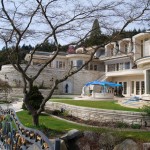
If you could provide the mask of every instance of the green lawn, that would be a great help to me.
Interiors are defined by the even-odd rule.
[[[115,129],[111,130],[113,129],[97,128],[88,127],[79,125],[78,125],[64,121],[51,117],[47,115],[44,115],[40,116],[40,121],[41,125],[47,126],[46,127],[51,129],[58,133],[61,132],[65,132],[72,129],[85,130],[89,130],[102,133],[103,132],[110,132],[114,134],[115,135],[119,136],[123,138],[133,138],[135,140],[145,141],[150,142],[150,132],[136,131],[115,131]],[[23,125],[25,125],[25,126],[34,128],[36,127],[32,126],[32,120],[31,115],[28,115],[27,111],[20,111],[22,112],[17,112],[17,114],[19,118]]]
[[[52,99],[49,101],[58,102],[64,103],[77,106],[89,107],[94,108],[104,109],[115,110],[131,111],[140,112],[143,110],[139,109],[131,108],[124,107],[120,105],[115,101],[98,101],[82,100],[76,100],[66,99],[68,100],[62,99]]]

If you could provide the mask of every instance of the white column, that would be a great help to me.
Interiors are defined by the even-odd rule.
[[[106,63],[105,68],[105,72],[108,72],[108,65]]]

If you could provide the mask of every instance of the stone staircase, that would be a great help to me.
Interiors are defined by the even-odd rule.
[[[108,78],[105,74],[104,72],[104,74],[100,76],[97,80],[102,81],[104,81]]]

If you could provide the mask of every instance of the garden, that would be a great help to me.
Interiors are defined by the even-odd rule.
[[[150,141],[150,135],[149,128],[142,127],[138,124],[129,125],[129,124],[121,122],[111,123],[112,122],[107,123],[103,123],[91,121],[84,121],[78,118],[74,117],[68,115],[67,112],[53,111],[51,113],[47,114],[42,114],[39,119],[40,124],[41,125],[37,127],[32,125],[32,116],[25,110],[22,111],[17,113],[18,116],[23,125],[28,126],[26,127],[36,128],[44,132],[50,138],[51,138],[63,135],[63,134],[72,129],[77,129],[81,131],[90,131],[98,133],[105,133],[110,132],[116,135],[121,138],[131,138],[137,141],[146,141],[146,142]],[[113,100],[111,101],[89,101],[83,100],[85,101],[78,100],[76,101],[72,99],[68,98],[53,98],[49,101],[64,103],[72,105],[102,109],[116,110],[129,111],[137,112],[141,112],[144,110],[142,109],[129,108],[121,106],[117,103],[118,102]],[[148,108],[147,113],[149,110]]]

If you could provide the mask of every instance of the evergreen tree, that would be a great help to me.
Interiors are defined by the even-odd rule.
[[[55,43],[51,42],[50,44],[48,40],[47,40],[43,43],[41,43],[43,44],[39,46],[39,44],[36,45],[37,50],[39,51],[52,52],[56,50],[56,48]]]
[[[95,38],[100,37],[101,33],[100,27],[98,19],[95,19],[93,24],[91,33],[90,38]]]
[[[107,36],[102,34],[101,31],[100,26],[98,20],[99,19],[95,19],[93,23],[92,29],[91,32],[89,39],[88,37],[84,42],[84,44],[87,48],[89,46],[100,45],[104,44],[108,39],[108,37]]]

